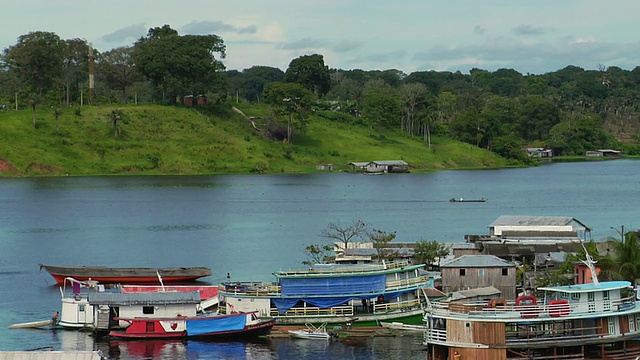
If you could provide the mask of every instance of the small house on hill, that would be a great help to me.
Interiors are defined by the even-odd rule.
[[[464,255],[448,262],[440,265],[442,280],[442,290],[446,293],[456,292],[457,291],[492,286],[499,289],[505,299],[515,299],[516,295],[516,265],[493,255]]]

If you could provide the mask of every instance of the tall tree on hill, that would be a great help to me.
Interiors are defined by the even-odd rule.
[[[260,97],[264,90],[266,84],[273,82],[283,82],[285,78],[285,73],[281,70],[277,68],[264,66],[255,66],[242,70],[243,79],[242,90],[243,88],[244,95],[247,100],[260,102]]]
[[[162,100],[174,104],[179,95],[190,95],[205,94],[210,91],[215,91],[226,96],[226,87],[220,72],[224,70],[224,64],[216,58],[217,53],[222,60],[226,57],[226,48],[222,39],[215,35],[189,35],[181,36],[167,25],[150,29],[147,36],[140,39],[135,43],[134,62],[139,68],[141,73],[148,78],[155,87],[160,91]]]
[[[89,58],[89,46],[86,40],[77,38],[73,39],[64,40],[65,48],[63,61],[64,65],[65,102],[69,105],[80,91],[81,83],[88,81],[89,73],[88,56]]]
[[[393,126],[398,123],[401,116],[401,107],[400,100],[394,89],[383,81],[379,79],[368,81],[365,85],[365,89],[363,93],[362,110],[363,117],[369,121],[372,129],[377,129],[379,140],[382,141],[383,137],[383,128]]]
[[[295,83],[276,83],[267,83],[263,96],[266,103],[272,105],[276,114],[287,117],[287,143],[291,143],[292,139],[294,124],[301,130],[305,129],[314,96],[311,92],[300,85]]]
[[[326,66],[322,55],[316,54],[302,56],[291,61],[288,68],[285,73],[285,82],[299,84],[319,97],[323,96],[329,91],[331,84],[331,80],[328,67]]]
[[[33,112],[33,124],[36,129],[36,111],[37,105],[48,91],[54,90],[62,78],[63,62],[65,47],[64,41],[55,33],[38,31],[19,36],[17,44],[4,50],[4,59],[9,70],[16,73],[24,87],[21,92],[27,95]]]
[[[126,103],[128,99],[127,91],[133,86],[133,84],[141,78],[133,63],[133,47],[119,47],[101,54],[98,64],[99,69],[99,73],[109,88],[119,92],[121,102]]]

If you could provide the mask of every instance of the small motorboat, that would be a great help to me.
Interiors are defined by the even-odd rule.
[[[295,330],[288,330],[288,332],[292,338],[305,339],[311,339],[328,340],[332,337],[330,335],[326,329],[327,323],[324,323],[317,327],[310,323],[307,323],[305,329]]]
[[[472,199],[456,198],[452,198],[448,201],[451,202],[485,202],[489,199],[483,197],[478,199]]]

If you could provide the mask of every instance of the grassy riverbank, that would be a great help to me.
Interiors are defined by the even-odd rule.
[[[60,111],[57,126],[54,109],[38,109],[35,129],[31,110],[0,112],[0,176],[39,176],[129,174],[238,174],[261,173],[305,173],[316,172],[316,165],[332,163],[335,171],[349,171],[349,162],[379,160],[404,160],[410,164],[413,172],[423,172],[441,169],[465,169],[505,167],[509,165],[507,161],[488,151],[442,137],[433,137],[431,148],[420,138],[410,137],[400,132],[386,131],[383,141],[378,140],[377,132],[364,125],[349,124],[316,116],[311,116],[306,132],[296,134],[292,144],[269,141],[261,137],[244,118],[231,110],[231,105],[215,112],[202,112],[192,108],[156,105],[110,106],[65,108]],[[265,106],[239,104],[239,108],[248,116],[264,116],[268,110]],[[111,114],[116,108],[123,112],[124,118],[118,122],[120,134],[116,140]]]

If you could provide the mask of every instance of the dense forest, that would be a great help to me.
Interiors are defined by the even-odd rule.
[[[57,108],[86,104],[151,103],[182,105],[185,97],[206,96],[208,107],[232,106],[241,102],[258,102],[270,105],[275,126],[269,127],[268,135],[275,140],[295,142],[295,134],[304,129],[311,113],[339,122],[364,124],[371,127],[381,140],[388,129],[399,129],[428,143],[433,135],[444,136],[490,150],[506,158],[527,162],[525,147],[551,148],[556,156],[584,155],[587,150],[616,149],[630,155],[640,155],[639,128],[640,66],[630,71],[613,66],[598,65],[596,70],[586,70],[572,65],[543,75],[522,74],[513,69],[486,70],[472,69],[469,74],[443,71],[419,71],[408,74],[398,70],[347,70],[330,68],[321,54],[305,55],[292,60],[286,70],[265,66],[256,66],[242,70],[226,70],[223,61],[227,53],[223,39],[215,35],[180,35],[168,25],[149,29],[148,34],[129,46],[102,52],[95,50],[83,39],[61,39],[56,33],[36,31],[20,36],[16,44],[5,49],[0,57],[0,106],[7,111],[15,109],[33,110],[33,125],[37,128],[37,110],[43,106]]]

